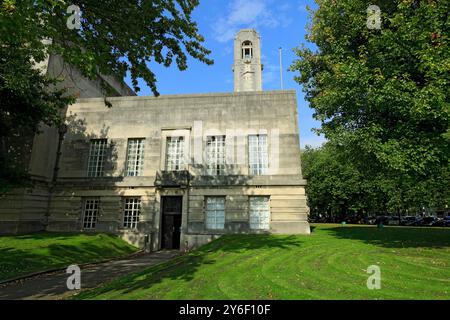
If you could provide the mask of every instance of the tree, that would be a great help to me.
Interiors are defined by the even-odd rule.
[[[316,149],[308,147],[302,152],[302,171],[304,176],[308,182],[306,189],[308,200],[308,204],[313,214],[323,214],[345,216],[348,214],[360,214],[380,210],[377,206],[383,202],[378,199],[380,193],[376,184],[370,179],[366,179],[360,171],[356,168],[351,160],[345,157],[338,147],[327,141],[322,147]]]
[[[0,189],[21,180],[26,170],[20,170],[15,159],[22,157],[16,151],[22,147],[13,143],[14,139],[35,133],[39,124],[56,125],[60,122],[59,110],[74,100],[63,91],[49,88],[55,88],[56,80],[48,78],[32,67],[37,63],[43,61],[48,54],[58,54],[69,64],[79,69],[84,76],[90,79],[96,79],[99,73],[105,75],[113,75],[122,79],[130,73],[134,90],[139,92],[138,79],[142,78],[157,97],[156,77],[149,66],[152,61],[168,67],[174,62],[180,70],[186,70],[188,55],[209,65],[214,62],[207,57],[211,52],[201,45],[204,40],[191,16],[193,11],[199,4],[199,0],[154,0],[150,1],[94,0],[3,0],[0,9],[0,129],[1,151],[0,158]],[[104,87],[104,95],[108,95],[108,88]],[[78,29],[76,24],[78,17],[80,24]],[[78,6],[81,12],[75,12]]]
[[[402,176],[389,176],[382,172],[361,171],[354,160],[348,157],[346,152],[338,146],[328,141],[322,147],[314,149],[307,146],[302,153],[302,172],[308,182],[306,189],[308,204],[313,214],[321,214],[342,218],[351,214],[366,215],[373,215],[388,214],[392,215],[405,214],[416,214],[421,213],[423,207],[430,208],[439,211],[445,211],[445,207],[450,195],[449,189],[443,189],[449,182],[450,176],[447,171],[422,181],[417,181],[410,178],[406,179]]]
[[[366,1],[358,0],[317,0],[319,7],[312,15],[312,22],[306,39],[318,46],[315,50],[302,46],[294,50],[299,57],[290,67],[291,71],[299,72],[295,79],[302,86],[310,105],[315,110],[314,117],[323,123],[320,130],[340,151],[344,159],[351,159],[354,166],[365,178],[377,181],[377,186],[385,199],[386,210],[398,210],[407,207],[407,202],[432,202],[429,188],[442,195],[446,195],[446,199],[438,200],[448,203],[450,199],[446,190],[450,189],[449,179],[442,175],[449,172],[450,140],[450,52],[449,44],[450,24],[450,1],[386,0],[376,1],[380,9],[381,24],[379,29],[367,27],[367,22],[372,18]]]
[[[450,24],[449,13],[450,1],[379,0],[377,4],[381,10],[381,29],[368,29],[367,24],[367,2],[360,0],[317,0],[319,7],[313,14],[312,22],[307,39],[317,44],[317,51],[302,47],[295,49],[299,59],[292,64],[291,70],[301,73],[294,79],[303,86],[309,104],[315,111],[315,117],[322,122],[321,132],[330,140],[345,147],[363,167],[370,165],[373,172],[383,172],[387,175],[409,177],[417,181],[440,172],[449,166],[450,144],[450,51],[449,44]]]

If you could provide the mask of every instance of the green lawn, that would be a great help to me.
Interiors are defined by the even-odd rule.
[[[138,250],[115,236],[102,234],[76,234],[40,232],[32,234],[17,236],[0,236],[0,281],[39,271],[68,266],[73,263],[78,264],[89,262],[93,262],[113,257],[126,255]]]
[[[390,227],[380,229],[370,226],[315,225],[312,236],[239,235],[225,236],[188,255],[115,280],[102,287],[82,292],[73,298],[82,299],[450,299],[450,229]],[[370,265],[378,265],[381,269],[381,290],[369,290],[365,284],[369,275],[365,272]]]

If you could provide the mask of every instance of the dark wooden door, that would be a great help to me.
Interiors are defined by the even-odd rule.
[[[181,226],[182,208],[182,197],[175,197],[170,196],[166,197],[163,197],[162,202],[163,206],[162,213],[162,249],[179,249],[180,247]]]

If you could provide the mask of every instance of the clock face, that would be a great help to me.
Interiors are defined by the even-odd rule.
[[[254,72],[251,67],[252,66],[247,65],[243,68],[243,72],[240,74],[243,75],[245,77],[246,75],[253,74]]]

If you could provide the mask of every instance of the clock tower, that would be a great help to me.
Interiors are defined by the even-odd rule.
[[[234,76],[234,92],[257,91],[262,91],[262,69],[261,59],[260,36],[254,29],[243,29],[237,33],[234,42],[234,64],[233,68]]]

